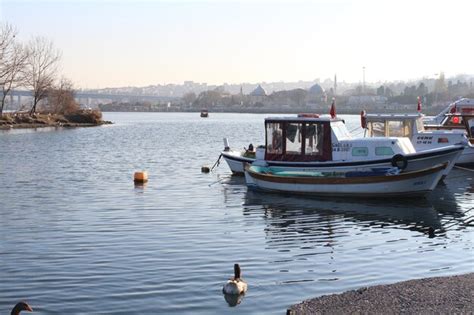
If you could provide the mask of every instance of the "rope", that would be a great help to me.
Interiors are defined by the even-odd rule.
[[[458,166],[455,166],[453,167],[461,170],[474,172],[474,169],[467,168]]]
[[[208,185],[208,187],[210,187],[215,184],[219,183],[227,178],[225,177],[222,178]]]
[[[214,168],[220,164],[220,160],[222,156],[222,154],[220,154],[217,160],[214,164],[210,170],[211,171],[213,171]]]

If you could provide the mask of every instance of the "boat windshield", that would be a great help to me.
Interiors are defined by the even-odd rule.
[[[406,137],[411,138],[413,134],[413,121],[408,119],[404,120],[395,120],[375,121],[369,122],[368,126],[369,132],[369,136],[374,137]],[[421,123],[421,128],[423,128],[423,124],[421,120],[420,121],[416,121],[417,130],[419,130],[419,123]]]
[[[310,123],[305,126],[305,155],[322,155],[323,149],[323,129],[321,125],[317,124]]]
[[[341,121],[337,121],[335,122],[331,122],[331,128],[334,133],[336,137],[339,141],[344,139],[348,139],[352,138],[351,134],[349,132],[346,127],[345,123]]]
[[[267,144],[266,149],[267,147],[267,152],[271,154],[283,154],[283,147],[282,138],[283,140],[282,131],[282,124],[280,123],[269,123],[267,124],[266,125],[266,130]]]
[[[417,132],[419,133],[423,133],[425,130],[424,124],[422,119],[421,118],[416,120],[416,124]]]
[[[272,160],[299,161],[314,161],[331,160],[332,158],[330,125],[329,122],[316,122],[306,121],[302,122],[296,121],[267,121],[265,126],[266,130],[266,151],[265,160]]]
[[[411,138],[412,134],[412,121],[410,120],[401,120],[403,121],[395,120],[390,120],[392,121],[387,121],[387,123],[388,131],[386,136],[395,137],[407,137]]]
[[[301,154],[302,150],[302,125],[298,123],[288,123],[286,127],[286,154]]]

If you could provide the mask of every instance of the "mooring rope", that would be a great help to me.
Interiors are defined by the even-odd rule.
[[[214,168],[220,164],[220,160],[222,156],[222,154],[220,154],[217,160],[211,168],[210,171],[213,171]]]
[[[215,184],[219,183],[226,179],[226,177],[222,177],[224,178],[221,178],[218,180],[208,185],[208,187],[210,187]]]
[[[458,166],[455,165],[454,168],[461,169],[462,170],[474,172],[474,169],[467,168]]]

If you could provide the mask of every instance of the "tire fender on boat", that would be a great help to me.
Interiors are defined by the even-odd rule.
[[[406,157],[404,155],[400,154],[397,154],[393,156],[391,160],[391,165],[400,169],[401,170],[405,170],[408,165],[408,161]]]

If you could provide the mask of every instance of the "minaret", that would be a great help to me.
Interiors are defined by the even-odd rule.
[[[240,106],[243,106],[243,89],[241,84],[240,91]]]
[[[335,73],[334,78],[334,96],[336,96],[337,92],[337,76]]]

